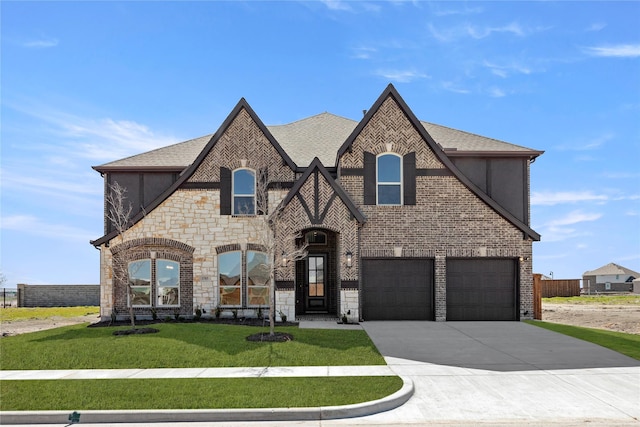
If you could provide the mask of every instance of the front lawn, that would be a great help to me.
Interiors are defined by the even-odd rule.
[[[527,323],[570,336],[590,342],[610,349],[638,360],[640,360],[640,335],[630,334],[597,329],[587,328],[547,322],[527,320]]]
[[[4,381],[0,382],[1,403],[0,410],[8,411],[59,410],[122,410],[145,409],[200,409],[313,407],[353,404],[383,398],[399,390],[404,385],[400,377],[322,377],[300,378],[250,378],[218,379],[127,379],[105,380],[54,380]]]
[[[329,330],[299,329],[295,327],[278,327],[277,331],[291,333],[294,337],[293,341],[277,343],[246,342],[246,336],[269,329],[255,327],[201,323],[159,323],[153,326],[161,331],[155,334],[116,336],[112,334],[114,330],[127,328],[97,327],[89,328],[84,324],[1,338],[0,343],[0,369],[7,370],[95,369],[225,367],[375,365],[384,365],[385,361],[364,331],[360,330]]]

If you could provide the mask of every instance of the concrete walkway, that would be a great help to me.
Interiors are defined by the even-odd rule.
[[[156,423],[158,427],[179,427],[182,422],[191,422],[190,426],[214,425],[267,427],[287,425],[324,427],[331,426],[459,425],[464,426],[487,425],[591,425],[640,426],[640,362],[601,347],[519,322],[367,322],[362,325],[386,359],[388,366],[183,369],[68,371],[0,371],[2,380],[34,378],[44,374],[59,378],[103,378],[107,375],[125,375],[130,378],[269,376],[381,375],[396,374],[405,380],[404,389],[385,400],[346,407],[201,411],[81,411],[81,424],[103,426],[118,423],[137,425]],[[1,424],[8,424],[12,421],[26,425],[45,423],[66,426],[69,410],[56,413],[1,413]],[[313,322],[315,327],[321,327],[320,322]]]

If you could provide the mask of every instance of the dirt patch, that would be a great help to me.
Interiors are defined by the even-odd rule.
[[[640,305],[587,305],[565,304],[555,304],[543,303],[542,321],[585,327],[635,334],[640,334]]]
[[[1,336],[9,336],[56,328],[66,326],[84,323],[94,323],[100,320],[98,315],[94,314],[75,317],[62,317],[56,316],[45,319],[37,319],[19,320],[3,322],[0,325]]]

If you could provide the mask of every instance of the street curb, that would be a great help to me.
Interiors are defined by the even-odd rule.
[[[401,377],[403,381],[403,387],[393,394],[377,400],[349,405],[305,408],[278,408],[194,410],[99,410],[79,411],[79,422],[84,423],[148,423],[171,422],[208,422],[231,421],[312,421],[359,417],[378,413],[397,408],[407,402],[414,393],[414,385],[412,380],[406,377]],[[70,411],[0,411],[1,425],[30,424],[70,424]]]

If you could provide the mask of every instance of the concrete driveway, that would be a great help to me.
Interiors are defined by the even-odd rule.
[[[416,423],[468,425],[485,424],[580,424],[588,422],[592,425],[640,425],[640,362],[599,346],[519,322],[364,322],[363,327],[397,374],[411,378],[415,386],[415,394],[405,405],[392,411],[352,420],[344,420],[346,424],[386,425]]]

